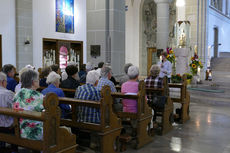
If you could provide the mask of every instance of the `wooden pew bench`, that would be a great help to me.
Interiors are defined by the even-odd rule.
[[[187,79],[186,75],[183,75],[182,78],[182,83],[169,83],[170,94],[171,100],[172,98],[173,103],[179,103],[181,104],[181,108],[178,115],[179,115],[179,122],[182,123],[183,123],[190,119],[189,112],[190,96],[189,92],[187,90]],[[173,93],[174,91],[174,95]],[[176,91],[176,95],[175,93]]]
[[[45,97],[44,98],[44,102],[43,102],[45,110],[44,112],[23,111],[19,111],[7,108],[0,108],[0,114],[10,116],[14,118],[14,128],[15,132],[14,134],[10,134],[0,133],[0,141],[2,141],[6,142],[10,144],[14,144],[20,146],[34,150],[41,151],[43,151],[43,153],[75,153],[77,145],[76,144],[76,136],[69,132],[66,128],[60,127],[60,109],[58,106],[58,98],[55,94],[51,93],[50,93]],[[20,136],[20,131],[19,122],[20,118],[29,119],[43,122],[43,140],[33,140],[22,138]]]
[[[140,81],[139,86],[139,93],[138,91],[137,95],[129,95],[117,92],[118,93],[111,93],[111,94],[113,98],[130,99],[136,99],[137,101],[137,107],[138,105],[137,113],[123,112],[117,112],[118,117],[122,119],[123,120],[132,120],[137,121],[136,132],[136,138],[135,136],[136,141],[135,148],[139,148],[152,141],[150,125],[152,118],[152,113],[151,109],[148,105],[146,101],[145,90],[145,85],[143,81]]]
[[[59,89],[62,89],[65,95],[75,95],[76,90],[75,89],[61,88]],[[40,87],[36,90],[40,92],[44,89],[48,87],[46,87]],[[71,98],[73,97],[68,97]]]
[[[70,104],[72,108],[72,119],[61,119],[61,124],[70,127],[74,127],[84,131],[97,133],[96,134],[100,137],[98,137],[98,141],[100,142],[100,147],[99,151],[102,153],[114,153],[119,151],[119,138],[121,131],[122,128],[121,121],[117,116],[117,115],[113,113],[112,104],[112,100],[110,88],[111,87],[105,86],[102,89],[101,94],[101,98],[100,102],[96,101],[89,101],[70,98],[59,98],[59,103],[68,104]],[[89,107],[98,108],[100,109],[101,116],[101,120],[100,124],[96,124],[87,122],[78,122],[77,107],[78,106],[85,106]]]
[[[157,108],[154,110],[154,114],[157,118],[158,116],[162,117],[160,123],[161,130],[159,132],[160,136],[161,135],[168,133],[171,129],[172,131],[173,115],[173,104],[171,98],[169,96],[169,90],[168,83],[168,79],[165,77],[163,80],[163,87],[161,88],[146,88],[146,93],[148,94],[160,96],[164,96],[167,97],[166,104],[165,102],[164,108]]]

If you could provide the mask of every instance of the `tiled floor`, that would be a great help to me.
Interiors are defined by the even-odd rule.
[[[155,136],[153,142],[138,150],[129,149],[124,153],[150,153],[154,152],[159,153],[174,153],[178,152],[187,153],[230,153],[230,139],[229,135],[230,131],[230,112],[228,107],[218,106],[212,106],[204,104],[195,103],[191,103],[191,119],[183,125],[174,125],[174,129],[169,133],[163,136]]]

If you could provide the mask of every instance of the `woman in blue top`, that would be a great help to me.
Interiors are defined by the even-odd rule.
[[[51,72],[50,72],[47,78],[46,83],[49,84],[48,87],[41,91],[43,92],[40,92],[44,95],[46,95],[48,93],[52,92],[56,94],[57,94],[58,97],[65,97],[64,92],[59,88],[60,82],[60,77],[61,79],[60,75],[59,75],[53,71]],[[62,113],[61,117],[64,118],[68,118],[68,117],[70,110],[70,106],[66,104],[59,104],[59,106],[61,109]]]

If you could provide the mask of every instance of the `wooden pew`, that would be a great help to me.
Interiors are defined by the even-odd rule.
[[[139,84],[139,93],[138,91],[137,95],[126,95],[122,93],[111,93],[111,94],[113,98],[132,99],[136,99],[137,101],[138,109],[137,113],[121,112],[117,112],[118,117],[124,120],[125,119],[132,119],[137,121],[137,129],[136,134],[137,132],[136,140],[136,144],[135,148],[139,148],[152,141],[150,125],[152,117],[152,113],[151,109],[148,105],[146,101],[145,90],[145,85],[144,81],[140,81]]]
[[[100,141],[100,150],[98,150],[102,153],[114,153],[118,151],[119,151],[119,138],[121,131],[122,128],[121,121],[113,112],[112,105],[112,100],[110,87],[106,86],[105,85],[102,89],[101,94],[101,98],[100,102],[96,101],[89,101],[76,99],[68,98],[59,98],[59,102],[65,104],[70,104],[72,107],[72,119],[61,119],[61,124],[69,127],[73,127],[78,128],[85,131],[92,132],[96,132],[98,135],[98,141]],[[85,106],[97,108],[100,108],[101,116],[101,120],[100,124],[97,124],[85,122],[78,122],[77,119],[77,106]]]
[[[179,98],[173,98],[173,97],[171,98],[174,103],[180,103],[182,105],[181,108],[181,113],[178,115],[180,116],[179,121],[181,123],[183,123],[190,119],[189,112],[190,96],[189,92],[187,90],[187,77],[188,76],[184,75],[182,77],[182,83],[169,83],[169,88],[175,88],[180,89],[180,94]]]
[[[43,112],[23,111],[19,111],[7,108],[0,108],[0,114],[10,116],[14,118],[14,124],[15,134],[10,134],[0,133],[0,141],[2,141],[6,142],[10,144],[16,144],[16,145],[35,150],[43,151],[43,153],[75,153],[76,151],[76,136],[71,133],[70,134],[66,128],[60,127],[60,109],[58,106],[58,98],[55,94],[51,93],[50,93],[45,97],[44,98],[44,105],[45,111]],[[23,138],[20,137],[20,131],[19,122],[20,118],[22,118],[34,120],[43,122],[43,140],[31,140]]]
[[[61,88],[59,89],[62,89],[65,94],[68,95],[70,95],[65,93],[68,93],[75,94],[76,90],[75,89]],[[36,90],[40,92],[44,89],[48,87],[46,87],[40,87]]]
[[[164,77],[163,82],[163,88],[146,88],[146,93],[152,94],[152,95],[165,96],[167,97],[167,101],[164,107],[165,108],[161,108],[155,109],[154,114],[155,112],[156,117],[158,116],[162,117],[160,125],[161,129],[159,132],[160,136],[161,135],[168,133],[171,129],[172,131],[173,115],[173,104],[171,98],[169,96],[168,77]]]

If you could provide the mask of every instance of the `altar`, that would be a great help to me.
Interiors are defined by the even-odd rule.
[[[177,48],[175,49],[176,65],[176,74],[180,74],[183,75],[184,73],[188,73],[188,62],[189,48]]]

